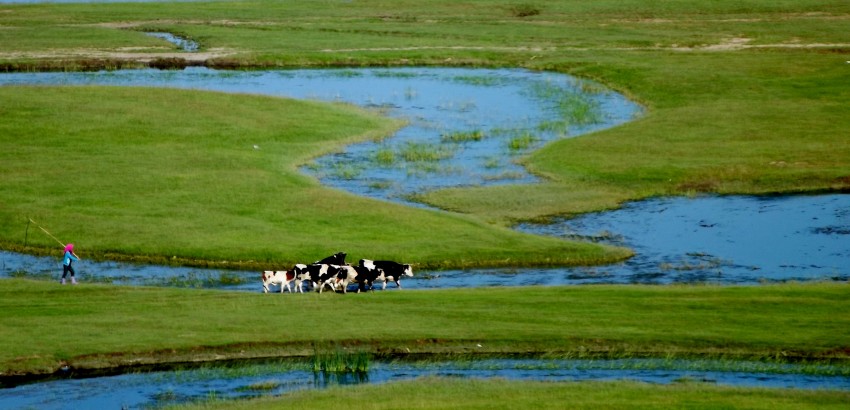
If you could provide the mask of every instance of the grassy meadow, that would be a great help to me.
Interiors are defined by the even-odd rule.
[[[641,119],[610,130],[553,143],[522,160],[530,170],[547,178],[540,184],[440,190],[421,194],[420,200],[470,217],[439,216],[349,197],[314,186],[293,171],[298,165],[366,134],[387,135],[391,127],[336,129],[336,139],[322,146],[298,143],[281,179],[254,186],[246,178],[256,170],[239,170],[247,180],[235,185],[236,172],[217,177],[224,185],[191,176],[208,172],[158,167],[170,177],[153,173],[144,181],[126,176],[142,172],[136,168],[119,169],[67,193],[85,200],[85,210],[43,197],[64,194],[47,184],[30,186],[58,172],[54,159],[39,151],[28,157],[5,153],[3,174],[32,173],[25,181],[3,182],[4,201],[0,239],[6,249],[21,245],[26,216],[48,226],[59,237],[72,239],[95,254],[174,256],[180,263],[257,261],[286,263],[314,259],[343,248],[353,255],[405,259],[428,267],[603,263],[629,255],[623,251],[529,239],[477,223],[505,226],[514,222],[614,208],[624,201],[662,195],[817,192],[850,188],[850,116],[849,35],[845,29],[850,5],[840,1],[680,1],[657,4],[640,1],[562,1],[500,2],[482,1],[357,1],[271,1],[5,5],[0,36],[0,68],[22,70],[141,66],[150,60],[191,58],[165,41],[144,35],[141,31],[168,31],[199,42],[205,64],[214,67],[319,67],[400,65],[507,66],[563,72],[598,80],[644,104],[649,111]],[[223,112],[261,121],[277,108],[270,102],[264,114],[237,110],[192,110],[193,120],[153,112],[158,104],[146,107],[147,120],[108,120],[100,135],[63,135],[65,125],[87,126],[103,112],[101,107],[84,105],[67,114],[68,100],[50,98],[23,89],[2,96],[44,109],[39,118],[64,125],[47,131],[28,121],[7,121],[9,117],[26,118],[20,111],[0,111],[7,145],[20,135],[34,139],[96,138],[100,141],[145,133],[149,127],[189,130],[198,138],[265,142],[279,123],[208,117]],[[389,238],[362,230],[337,230],[333,220],[364,226],[403,224],[403,232]],[[146,190],[152,197],[138,204],[113,197],[132,189]],[[100,158],[94,149],[87,164],[113,162],[123,167],[132,154]],[[233,165],[259,156],[234,149]],[[124,186],[127,180],[136,185],[96,195],[103,187]],[[286,199],[307,200],[311,207],[295,206]],[[389,242],[394,246],[380,256],[373,252]],[[258,108],[272,99],[259,99],[246,104]],[[157,157],[175,156],[175,152],[153,153]],[[261,211],[254,203],[274,203]],[[198,205],[216,203],[214,212]],[[163,100],[151,90],[146,98]],[[310,140],[309,132],[291,133]]]
[[[361,294],[259,294],[191,289],[132,287],[90,284],[60,287],[54,283],[21,279],[0,280],[0,330],[4,335],[0,352],[0,368],[5,374],[32,371],[49,373],[63,364],[81,368],[98,368],[133,364],[258,357],[312,356],[316,349],[335,346],[377,355],[420,353],[449,354],[536,354],[570,358],[625,357],[710,358],[846,362],[850,327],[848,288],[842,284],[800,284],[735,287],[705,286],[606,286],[463,289],[437,291],[409,289]]]
[[[684,382],[666,386],[632,382],[512,382],[504,380],[470,380],[446,378],[423,378],[417,380],[369,386],[343,386],[326,389],[319,394],[313,391],[299,391],[277,397],[242,401],[223,401],[173,407],[179,409],[374,409],[530,409],[565,409],[631,408],[650,409],[691,408],[739,408],[772,410],[781,409],[844,409],[850,397],[846,392],[788,390],[722,387],[703,383]]]
[[[409,210],[343,195],[317,186],[295,172],[296,166],[355,139],[387,135],[392,126],[360,123],[360,129],[337,123],[334,139],[318,137],[327,144],[311,144],[310,117],[284,141],[275,134],[284,118],[270,119],[282,103],[246,97],[222,97],[221,107],[190,109],[193,119],[155,112],[158,103],[141,109],[114,89],[101,90],[106,105],[127,104],[112,111],[140,118],[108,119],[97,132],[89,128],[107,110],[87,104],[68,109],[70,99],[38,97],[65,90],[3,90],[3,99],[21,101],[43,121],[63,126],[44,130],[16,108],[0,110],[6,146],[23,136],[35,142],[30,156],[3,153],[4,175],[25,174],[25,178],[5,178],[0,186],[4,196],[0,240],[5,248],[20,247],[28,215],[95,254],[172,256],[180,263],[260,261],[285,263],[315,259],[343,248],[353,255],[401,259],[431,267],[601,263],[624,258],[628,252],[574,244],[557,244],[486,227],[617,207],[621,202],[660,195],[800,193],[850,189],[850,115],[848,3],[840,1],[676,1],[657,4],[640,1],[559,1],[501,2],[479,1],[357,1],[269,1],[4,5],[0,38],[0,66],[8,70],[77,69],[144,65],[152,59],[190,59],[168,42],[144,35],[143,31],[168,31],[200,43],[203,65],[228,68],[376,66],[392,65],[507,66],[563,72],[598,80],[647,106],[644,117],[617,128],[551,144],[522,160],[528,168],[547,179],[541,184],[439,190],[421,194],[420,200],[469,218]],[[194,144],[193,164],[155,164],[162,174],[134,166],[126,143],[154,128],[191,133],[196,140],[238,141],[232,152],[202,152],[213,147]],[[61,160],[44,146],[53,138],[114,144],[123,156],[91,148],[85,164],[109,164],[96,169],[69,168],[92,180],[66,191],[54,187]],[[244,163],[272,152],[297,151],[273,171],[271,161],[245,169]],[[145,154],[164,158],[177,156],[168,145],[189,146],[185,140],[157,143],[166,153],[147,146]],[[371,231],[381,225],[405,226],[388,237]],[[270,139],[278,141],[257,154],[244,148]],[[338,229],[334,220],[372,229]],[[183,110],[185,101],[177,100],[162,110]],[[164,101],[157,90],[138,97]],[[203,168],[219,166],[220,176]],[[203,92],[195,100],[214,99]],[[252,110],[229,109],[244,104]],[[49,238],[35,246],[51,246]]]
[[[322,187],[315,179],[302,174],[297,167],[350,141],[385,137],[401,123],[351,106],[219,93],[145,88],[89,87],[0,87],[0,100],[18,102],[0,110],[0,142],[8,149],[0,150],[0,198],[0,237],[7,248],[18,249],[26,241],[31,251],[54,251],[58,244],[34,225],[28,226],[29,217],[58,238],[76,243],[80,257],[217,265],[257,269],[284,269],[296,263],[310,262],[341,250],[356,258],[395,259],[425,267],[475,265],[582,264],[614,261],[630,256],[627,250],[521,234],[468,217],[381,202]]]

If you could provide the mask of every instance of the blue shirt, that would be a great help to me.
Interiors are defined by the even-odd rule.
[[[64,255],[64,257],[63,264],[67,266],[71,264],[72,261],[75,261],[80,260],[69,251],[66,251]]]

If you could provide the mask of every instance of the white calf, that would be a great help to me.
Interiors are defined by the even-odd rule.
[[[262,274],[263,287],[264,293],[268,293],[270,285],[281,285],[280,293],[283,293],[284,288],[291,293],[290,283],[296,278],[292,271],[264,271]]]

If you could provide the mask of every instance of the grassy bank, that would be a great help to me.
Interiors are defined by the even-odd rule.
[[[331,409],[347,408],[370,409],[505,409],[532,408],[536,409],[635,408],[645,409],[700,408],[793,409],[843,409],[850,398],[847,392],[786,390],[725,387],[698,383],[680,383],[663,386],[631,382],[513,382],[502,380],[464,380],[440,378],[425,378],[409,381],[370,386],[336,387],[320,391],[300,391],[277,397],[237,402],[229,401],[176,407],[182,409]]]
[[[418,264],[418,268],[447,266],[579,264],[609,262],[629,256],[626,250],[525,235],[485,224],[472,218],[410,208],[363,198],[322,187],[316,180],[299,172],[297,167],[348,142],[387,136],[400,123],[350,106],[313,103],[266,97],[164,89],[99,87],[1,87],[0,100],[17,102],[0,110],[0,190],[0,242],[8,248],[32,252],[56,252],[57,242],[27,221],[30,217],[56,237],[76,244],[80,256],[163,263],[210,264],[256,269],[284,269],[295,263],[312,262],[342,249],[352,258],[391,259]]]
[[[657,3],[641,1],[546,1],[519,2],[430,0],[386,2],[270,1],[32,5],[3,5],[4,30],[0,30],[0,62],[12,69],[78,69],[97,65],[116,66],[116,61],[139,62],[155,58],[200,59],[198,63],[216,67],[307,67],[387,65],[508,66],[564,72],[599,80],[644,104],[650,109],[642,120],[596,134],[551,144],[524,161],[531,170],[547,177],[545,184],[443,190],[422,196],[425,202],[498,224],[616,207],[624,201],[659,195],[688,195],[700,193],[792,193],[850,189],[850,143],[846,131],[850,125],[849,35],[846,29],[850,8],[847,2],[831,0],[779,1],[684,1]],[[143,30],[171,32],[201,43],[200,58],[178,53],[173,45],[142,34]]]
[[[850,297],[846,284],[820,284],[747,287],[683,287],[611,286],[501,288],[434,291],[391,291],[345,296],[330,294],[289,295],[95,285],[61,286],[55,283],[11,279],[0,281],[0,328],[5,336],[0,343],[0,368],[4,372],[51,372],[63,363],[76,367],[104,367],[131,364],[313,354],[315,346],[341,346],[377,354],[442,353],[550,354],[568,357],[717,357],[792,360],[848,359]]]

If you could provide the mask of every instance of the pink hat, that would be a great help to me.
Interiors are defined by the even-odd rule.
[[[70,243],[66,245],[64,249],[67,253],[69,251],[73,252],[74,244],[72,243]]]

